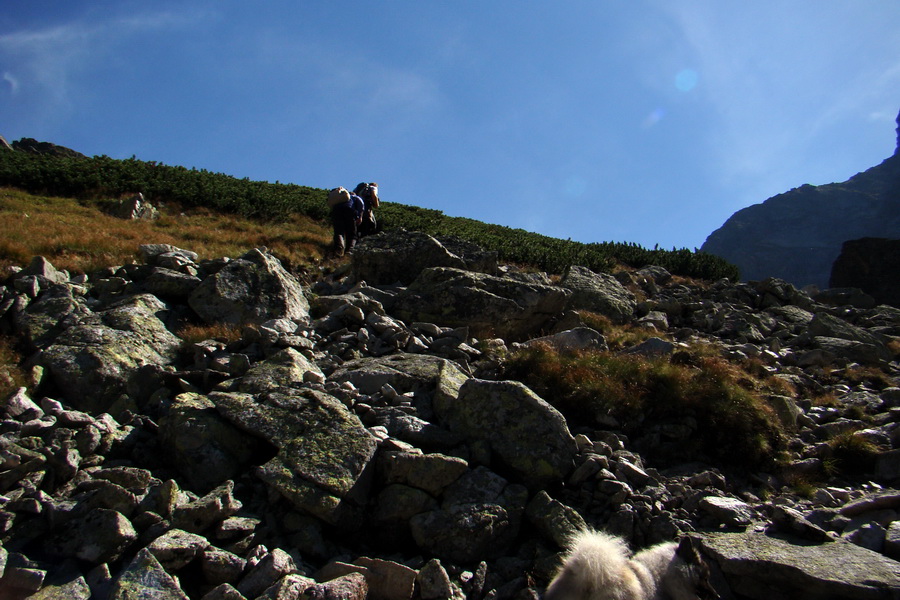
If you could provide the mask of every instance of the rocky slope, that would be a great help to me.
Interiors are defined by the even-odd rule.
[[[866,237],[900,239],[900,134],[897,151],[880,164],[854,176],[846,182],[816,186],[804,185],[737,212],[707,238],[700,250],[720,256],[739,267],[743,280],[756,280],[768,277],[778,277],[800,287],[813,284],[823,288],[828,286],[832,267],[844,242]]]
[[[567,536],[587,524],[625,536],[635,548],[689,534],[696,537],[713,570],[715,587],[722,598],[900,598],[900,367],[896,361],[900,311],[886,306],[859,308],[861,298],[844,291],[812,298],[780,280],[701,287],[679,283],[659,267],[616,278],[574,268],[557,283],[544,274],[520,273],[474,247],[419,234],[368,237],[353,254],[352,268],[303,285],[262,248],[238,258],[200,261],[189,251],[158,245],[141,246],[144,262],[72,279],[39,257],[0,287],[0,325],[28,346],[36,393],[20,390],[2,402],[0,437],[0,588],[4,598],[292,598],[473,599],[537,598],[549,580]],[[644,458],[675,437],[701,432],[661,426],[634,443],[620,431],[589,428],[569,420],[525,385],[497,378],[505,352],[544,333],[543,342],[568,350],[604,346],[604,336],[580,323],[577,310],[590,310],[621,323],[638,323],[667,334],[628,351],[685,357],[685,341],[704,339],[736,361],[752,357],[799,392],[769,399],[792,435],[789,458],[770,472],[739,475],[697,462],[671,460],[664,471]],[[850,476],[825,478],[834,450],[828,441],[842,433],[876,451]],[[236,326],[242,334],[233,342],[220,337],[186,344],[171,332],[187,320]],[[867,383],[853,382],[848,374],[862,367],[879,374]],[[802,497],[789,482],[823,480]],[[832,404],[812,405],[812,394],[831,394]],[[640,303],[623,283],[647,298]]]

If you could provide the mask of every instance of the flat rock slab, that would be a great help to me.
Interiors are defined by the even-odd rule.
[[[865,600],[874,599],[900,598],[900,563],[882,555],[850,543],[837,542],[814,545],[798,543],[760,533],[723,533],[703,534],[703,547],[707,555],[715,559],[735,593],[743,597],[765,600],[786,598],[805,600],[840,598]]]

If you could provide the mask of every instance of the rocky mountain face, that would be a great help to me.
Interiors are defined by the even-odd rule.
[[[894,154],[880,164],[854,176],[846,182],[818,186],[804,185],[737,212],[707,238],[700,250],[720,256],[738,266],[743,280],[758,280],[770,277],[780,278],[800,287],[813,284],[823,288],[828,286],[832,267],[844,242],[866,237],[900,239],[900,151],[895,150]],[[898,148],[900,148],[900,127],[898,127]]]
[[[410,599],[537,599],[548,582],[573,531],[592,525],[625,537],[635,549],[686,535],[694,536],[712,570],[712,583],[721,598],[900,598],[900,369],[894,352],[900,335],[900,310],[885,306],[858,307],[857,297],[845,292],[812,297],[781,280],[687,286],[657,267],[615,277],[574,268],[560,280],[499,265],[494,256],[462,243],[399,232],[370,237],[355,249],[349,269],[302,284],[263,248],[238,258],[200,261],[191,251],[160,245],[141,246],[143,262],[72,279],[41,258],[6,279],[0,290],[0,325],[28,347],[37,394],[21,389],[0,403],[0,584],[4,598]],[[639,447],[620,431],[590,429],[571,421],[522,383],[497,377],[504,355],[517,344],[548,343],[567,351],[606,346],[602,335],[579,321],[582,308],[666,334],[625,351],[683,358],[686,341],[704,339],[735,361],[754,357],[762,367],[807,393],[769,398],[792,437],[789,458],[769,473],[737,474],[672,455],[665,471],[646,459],[672,436],[696,436],[695,430],[648,426]],[[832,438],[841,433],[877,451],[850,480],[827,476]],[[183,320],[234,325],[240,339],[211,338],[186,344],[171,332]],[[889,384],[858,383],[843,378],[854,366],[879,371]],[[800,496],[790,484],[818,476],[825,482]],[[834,399],[825,406],[807,400],[813,389]]]
[[[856,240],[851,240],[843,244],[841,252],[832,267],[830,282],[831,288],[858,288],[871,296],[876,303],[900,307],[900,280],[897,275],[900,271],[900,240],[892,240],[880,238],[863,238]]]

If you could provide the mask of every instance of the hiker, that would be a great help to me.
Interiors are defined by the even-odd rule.
[[[334,231],[333,246],[334,253],[339,257],[354,247],[358,238],[358,227],[361,222],[365,206],[363,201],[357,194],[352,194],[343,187],[338,187],[330,191],[328,195],[328,203],[331,208]]]
[[[358,229],[358,236],[370,235],[377,232],[377,221],[373,210],[380,206],[380,200],[378,196],[378,184],[373,182],[369,183],[362,182],[358,184],[354,190],[354,194],[358,195],[364,202],[364,210],[361,223]]]

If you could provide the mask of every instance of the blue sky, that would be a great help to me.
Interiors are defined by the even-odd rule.
[[[385,199],[578,241],[636,242],[646,247],[697,247],[735,211],[797,186],[842,181],[892,155],[896,144],[895,121],[900,107],[900,3],[895,0],[557,0],[402,0],[366,1],[334,0],[155,0],[4,0],[0,8],[0,132],[9,142],[25,136],[57,143],[91,155],[150,160],[273,182],[278,181],[324,188],[376,180]]]

